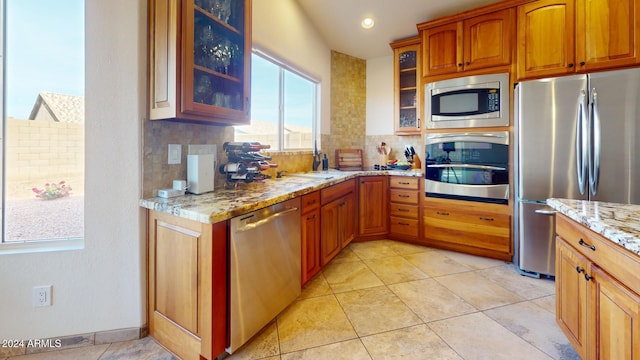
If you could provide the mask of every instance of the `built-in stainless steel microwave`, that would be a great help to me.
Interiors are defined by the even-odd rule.
[[[509,126],[509,77],[507,73],[482,75],[464,77],[428,83],[425,86],[425,116],[427,128],[463,128]]]

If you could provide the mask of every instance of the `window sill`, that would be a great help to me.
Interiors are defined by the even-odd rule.
[[[59,251],[80,250],[84,249],[84,238],[70,238],[72,239],[54,240],[47,240],[12,242],[4,243],[0,244],[0,255],[2,255],[32,253],[49,252]]]

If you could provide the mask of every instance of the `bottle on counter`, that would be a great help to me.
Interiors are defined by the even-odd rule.
[[[328,169],[328,159],[326,153],[325,153],[323,158],[322,161],[322,169],[323,171],[327,171]]]

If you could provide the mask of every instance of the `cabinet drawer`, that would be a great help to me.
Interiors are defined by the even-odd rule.
[[[329,187],[321,190],[321,204],[324,205],[349,193],[355,191],[355,179],[352,179]]]
[[[424,212],[424,236],[430,239],[491,250],[506,253],[511,253],[510,223],[510,215],[468,212],[461,212],[425,207]]]
[[[413,204],[418,205],[418,192],[414,191],[405,190],[391,189],[390,194],[390,201],[400,203]]]
[[[320,207],[320,193],[319,191],[315,191],[315,192],[308,194],[302,196],[302,213],[313,210]]]
[[[419,224],[418,220],[402,218],[392,216],[390,220],[390,233],[394,234],[398,234],[416,237],[418,236]]]
[[[579,225],[575,222],[564,215],[558,214],[556,217],[556,233],[578,252],[594,263],[608,272],[636,293],[640,293],[640,257],[630,251],[592,231]]]
[[[390,180],[390,187],[393,188],[419,190],[419,179],[420,178],[391,176],[389,182]]]
[[[390,203],[390,215],[393,217],[401,217],[414,219],[418,219],[418,211],[419,207],[416,205],[409,205],[394,203]]]

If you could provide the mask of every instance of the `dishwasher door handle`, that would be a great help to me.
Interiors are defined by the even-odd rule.
[[[254,222],[248,223],[240,227],[235,230],[237,233],[242,232],[254,229],[269,223],[273,221],[290,213],[296,212],[299,209],[296,207],[290,207],[280,211],[272,214],[265,218],[258,220]]]

